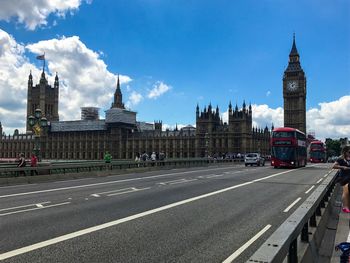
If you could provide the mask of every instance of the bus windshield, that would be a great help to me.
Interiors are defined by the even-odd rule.
[[[272,147],[272,156],[283,161],[294,160],[295,158],[295,148],[291,147]]]
[[[320,159],[325,158],[325,154],[324,152],[316,151],[314,152],[313,150],[311,153],[310,151],[310,156],[311,158],[315,158]]]

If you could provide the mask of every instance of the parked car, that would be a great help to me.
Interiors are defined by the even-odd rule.
[[[264,166],[265,164],[265,159],[258,153],[247,153],[244,158],[245,166],[251,165],[251,166],[255,165],[260,166],[260,165]]]

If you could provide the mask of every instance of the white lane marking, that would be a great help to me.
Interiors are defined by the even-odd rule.
[[[350,242],[350,231],[347,239],[347,242]]]
[[[109,191],[98,193],[97,194],[97,195],[101,195],[106,194],[118,192],[127,191],[131,189],[135,189],[131,187],[129,187],[127,188],[117,189]]]
[[[156,184],[165,185],[169,185],[181,183],[184,183],[197,180],[199,179],[189,179],[183,178],[181,179],[175,180],[163,182],[158,183]]]
[[[71,203],[69,202],[66,202],[62,203],[56,204],[40,207],[39,207],[28,209],[16,211],[0,214],[0,217],[3,216],[14,214],[26,212],[31,211],[42,209],[44,209],[57,206],[65,205]],[[1,256],[0,259],[1,261]]]
[[[109,194],[106,196],[112,196],[124,194],[133,192],[137,192],[139,191],[151,189],[151,187],[146,187],[148,188],[144,188],[136,189],[137,188],[128,191],[120,192]]]
[[[91,194],[91,196],[96,197],[100,197],[100,195],[98,194]]]
[[[117,225],[149,215],[175,207],[205,198],[229,191],[243,186],[252,184],[255,182],[253,181],[243,183],[219,190],[205,194],[180,201],[147,211],[120,219],[92,227],[84,229],[71,233],[41,242],[21,248],[6,252],[0,255],[0,260],[2,260],[22,254],[67,240],[71,239],[100,230]],[[282,172],[266,177],[266,179],[283,174],[295,171],[297,170],[288,170],[283,172]],[[264,178],[261,178],[259,181],[264,180]]]
[[[330,174],[328,173],[323,176],[324,178],[328,176]]]
[[[316,186],[314,185],[309,188],[311,189],[309,189],[304,193],[307,194]]]
[[[248,241],[231,255],[226,259],[222,262],[225,263],[230,263],[235,259],[242,253],[253,243],[268,230],[271,226],[272,225],[268,224],[260,231]]]
[[[300,197],[296,199],[291,205],[286,208],[283,212],[288,212],[295,204],[301,200],[301,197]]]
[[[1,211],[15,210],[15,209],[34,206],[37,204],[27,204],[29,205],[24,205],[20,206],[7,208],[1,209],[0,210]],[[41,202],[43,203],[39,203],[42,204],[46,204],[51,202]]]
[[[322,177],[321,179],[319,179],[316,183],[316,184],[320,183],[323,179]]]
[[[199,179],[185,179],[180,181],[174,182],[169,183],[169,185],[177,184],[190,182],[198,180]]]
[[[20,187],[29,186],[38,185],[36,184],[29,183],[25,184],[21,184],[12,186],[0,186],[0,189],[13,188]]]
[[[42,208],[45,207],[41,204],[37,204],[35,205],[39,208]]]
[[[220,175],[210,175],[204,178],[208,178],[208,179],[212,178],[219,177],[223,176],[223,174],[218,174]]]
[[[123,182],[135,181],[163,177],[180,174],[184,174],[200,172],[205,171],[217,170],[228,169],[232,169],[229,167],[225,167],[221,168],[217,168],[200,170],[190,171],[186,171],[182,172],[165,174],[152,176],[134,178],[130,179],[119,180],[113,181],[104,182],[91,184],[75,186],[68,187],[56,188],[51,189],[34,191],[30,192],[26,192],[13,194],[4,195],[0,196],[0,198],[4,198],[9,197],[27,195],[41,193],[45,193],[50,192],[67,190],[81,188],[103,185],[112,184]]]

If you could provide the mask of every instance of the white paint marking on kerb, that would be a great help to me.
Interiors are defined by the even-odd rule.
[[[94,232],[117,225],[149,215],[173,208],[179,206],[202,199],[208,197],[212,196],[232,190],[237,188],[255,183],[255,182],[264,180],[283,174],[291,172],[296,170],[289,170],[255,180],[236,185],[226,188],[205,194],[195,197],[187,199],[180,201],[144,212],[113,221],[71,233],[51,239],[31,245],[0,254],[0,260],[2,260],[16,256],[22,254],[51,245],[71,239]]]
[[[267,226],[266,226],[254,236],[242,246],[237,250],[230,256],[225,260],[224,259],[223,263],[230,263],[235,259],[242,253],[253,243],[268,230],[271,226],[269,223]]]
[[[295,204],[301,200],[301,197],[300,197],[296,199],[291,205],[286,208],[283,212],[288,212]]]
[[[307,194],[316,186],[314,185],[310,187],[305,193],[306,194]]]

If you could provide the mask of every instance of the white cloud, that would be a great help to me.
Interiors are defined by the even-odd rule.
[[[151,90],[147,96],[147,97],[151,99],[155,99],[157,98],[171,89],[171,87],[160,81],[159,81],[155,84],[154,85],[152,90]]]
[[[36,54],[42,54],[44,51],[46,57],[50,74],[46,73],[49,83],[53,84],[55,72],[58,72],[60,80],[60,89],[59,108],[60,120],[80,119],[80,107],[85,106],[110,107],[113,95],[116,87],[117,75],[108,71],[105,63],[100,59],[100,55],[88,48],[76,36],[65,38],[42,41],[25,46],[16,42],[14,38],[1,29],[0,32],[0,94],[6,94],[0,96],[0,118],[6,133],[12,133],[14,128],[18,128],[24,132],[24,127],[26,112],[27,82],[30,69],[32,72],[34,85],[38,84],[41,73],[41,70],[31,63],[25,55],[25,48]],[[124,75],[119,75],[121,84],[130,82],[131,78]],[[16,112],[16,117],[12,114],[8,112]]]
[[[139,93],[135,92],[137,91],[132,91],[129,97],[127,102],[126,103],[126,107],[128,108],[132,108],[130,107],[135,106],[140,103],[143,98],[143,96]]]
[[[350,108],[350,96],[348,95],[342,97],[338,100],[330,102],[325,102],[319,103],[319,108],[313,108],[307,111],[307,129],[310,130],[315,131],[316,137],[321,139],[328,138],[339,138],[350,137],[350,120],[349,116]]]
[[[0,20],[10,21],[12,19],[21,24],[24,24],[27,29],[32,30],[40,26],[46,26],[48,23],[47,19],[50,14],[54,14],[59,17],[65,17],[66,13],[71,13],[79,8],[83,0],[42,0],[38,1],[18,0],[1,0],[0,16]],[[87,3],[91,3],[91,1],[86,1]]]
[[[100,55],[87,47],[76,35],[71,37],[63,37],[59,39],[53,39],[27,45],[26,48],[36,54],[41,54],[45,52],[45,57],[47,58],[49,71],[53,73],[58,72],[60,80],[62,80],[60,88],[60,112],[60,119],[77,119],[80,115],[80,107],[85,106],[106,107],[112,102],[112,98],[116,87],[117,75],[112,73],[107,70],[107,65],[100,59]],[[121,83],[126,83],[131,81],[130,77],[122,75],[119,76]]]
[[[260,128],[264,128],[267,126],[270,130],[272,123],[275,127],[279,127],[283,126],[283,108],[279,107],[275,109],[271,109],[268,105],[264,104],[265,105],[254,105],[256,104],[252,105],[253,121],[253,126],[256,127]]]

